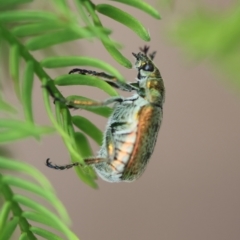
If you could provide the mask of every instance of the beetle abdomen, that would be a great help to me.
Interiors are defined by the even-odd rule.
[[[98,164],[95,167],[98,174],[106,180],[111,182],[126,181],[132,181],[137,179],[142,174],[154,148],[161,120],[161,109],[150,104],[140,97],[134,100],[127,108],[125,104],[117,106],[115,113],[109,120],[107,130],[111,129],[111,137],[106,133],[105,141],[99,153],[99,157],[104,157],[109,158],[109,162]],[[118,117],[116,119],[116,112]],[[130,101],[127,98],[126,101]]]

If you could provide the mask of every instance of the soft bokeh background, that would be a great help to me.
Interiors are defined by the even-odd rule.
[[[190,7],[189,1],[176,1],[170,9],[162,10],[156,0],[148,1],[156,6],[162,14],[162,20],[158,21],[139,11],[126,6],[122,7],[142,21],[148,28],[151,34],[150,50],[157,50],[155,64],[159,67],[165,83],[166,91],[166,102],[164,106],[164,118],[154,153],[148,166],[142,177],[137,182],[113,184],[105,182],[99,179],[99,190],[93,190],[80,181],[73,170],[60,172],[48,168],[44,165],[46,158],[50,157],[52,161],[58,164],[69,163],[69,157],[66,149],[59,136],[45,137],[40,144],[35,141],[27,140],[10,145],[11,154],[18,159],[25,160],[39,169],[49,178],[61,199],[68,210],[72,220],[72,229],[83,240],[99,239],[104,240],[139,240],[150,239],[173,240],[193,240],[212,239],[221,240],[230,239],[234,240],[240,238],[240,191],[239,187],[240,177],[240,129],[239,125],[240,115],[240,103],[239,92],[222,80],[222,76],[214,73],[209,66],[209,62],[204,62],[197,63],[185,56],[181,50],[172,44],[167,35],[170,24],[174,24],[177,15],[182,14]],[[121,71],[128,81],[133,81],[136,76],[136,70],[128,70],[118,65],[98,42],[91,43],[84,41],[65,44],[53,49],[61,55],[85,55],[100,58],[110,63]],[[131,59],[131,52],[137,52],[139,47],[145,44],[134,33],[117,23],[102,17],[106,27],[114,28],[114,38],[124,44],[124,54]],[[108,97],[98,89],[81,87],[62,87],[61,91],[65,96],[75,94],[102,100]],[[43,105],[40,83],[35,82],[34,95],[35,115],[38,123],[49,123]],[[107,119],[79,110],[72,114],[82,114],[92,120],[99,128],[104,129]],[[215,8],[220,9],[226,7],[226,2],[208,0],[209,8]],[[71,69],[62,69],[58,72],[48,71],[53,77],[67,72]],[[92,142],[94,152],[98,151],[98,146]]]

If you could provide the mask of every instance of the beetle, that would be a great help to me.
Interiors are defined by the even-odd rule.
[[[156,53],[148,54],[149,47],[145,46],[144,48],[140,48],[140,52],[136,54],[132,53],[136,59],[135,66],[138,72],[136,82],[132,83],[122,83],[115,77],[102,72],[98,72],[77,68],[70,71],[71,75],[73,73],[92,75],[100,78],[112,86],[121,90],[130,92],[135,91],[135,93],[130,97],[125,98],[120,96],[110,98],[102,102],[92,101],[84,101],[74,100],[64,103],[71,107],[80,108],[86,106],[91,107],[113,104],[113,111],[107,123],[102,145],[96,157],[92,157],[84,159],[85,165],[91,165],[102,179],[109,182],[130,182],[136,180],[142,175],[153,152],[156,142],[163,115],[163,105],[165,98],[165,90],[163,80],[157,67],[154,65],[153,60]],[[48,167],[59,170],[68,169],[72,167],[82,165],[80,162],[77,162],[61,166],[52,164],[48,158],[46,164]]]

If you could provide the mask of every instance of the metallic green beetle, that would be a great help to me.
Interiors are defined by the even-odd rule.
[[[84,161],[87,165],[91,165],[102,179],[109,182],[128,182],[133,181],[140,177],[144,170],[153,152],[156,142],[163,115],[163,105],[165,97],[165,90],[163,81],[159,71],[152,61],[156,52],[148,55],[149,47],[145,46],[138,54],[132,53],[136,60],[135,66],[138,72],[136,82],[132,83],[123,83],[114,77],[107,74],[83,69],[74,69],[69,73],[75,73],[93,75],[102,79],[112,86],[125,91],[135,91],[136,93],[132,96],[127,98],[121,97],[113,97],[103,102],[81,101],[78,100],[69,102],[64,102],[69,106],[79,108],[86,106],[93,107],[104,105],[114,104],[112,114],[108,120],[103,140],[103,143],[97,156],[84,159]],[[82,165],[78,162],[62,166],[54,165],[47,159],[46,165],[51,168],[61,170],[68,169],[74,166]]]

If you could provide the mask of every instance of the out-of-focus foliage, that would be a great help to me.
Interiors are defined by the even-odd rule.
[[[0,156],[0,169],[10,170],[12,172],[21,172],[31,177],[36,182],[23,179],[12,175],[0,174],[0,192],[4,199],[5,200],[0,211],[0,239],[6,240],[10,239],[16,227],[19,225],[21,232],[21,239],[37,239],[37,235],[44,236],[48,239],[57,239],[61,240],[62,238],[55,234],[38,227],[34,227],[35,222],[45,225],[59,231],[59,232],[64,234],[69,239],[78,239],[76,235],[72,232],[71,232],[67,226],[70,222],[69,217],[64,207],[57,197],[51,185],[44,175],[35,168],[25,163]],[[50,210],[34,200],[21,194],[14,193],[13,187],[29,192],[30,192],[47,201],[55,208],[58,214],[54,213]],[[30,209],[27,211],[23,211],[21,206],[26,206]],[[29,221],[33,221],[30,225]]]
[[[171,38],[175,43],[183,48],[188,55],[192,56],[198,60],[208,59],[211,64],[214,65],[217,70],[239,89],[240,89],[240,69],[239,65],[240,59],[240,3],[238,2],[218,11],[205,7],[200,8],[196,10],[180,20],[176,21],[174,27],[171,32]]]

